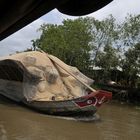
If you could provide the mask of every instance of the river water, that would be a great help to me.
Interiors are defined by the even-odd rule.
[[[126,105],[126,104],[115,103],[111,103],[103,105],[98,111],[99,116],[100,114],[100,118],[98,121],[88,122],[81,122],[72,120],[68,120],[57,118],[52,117],[32,111],[26,108],[17,105],[12,103],[0,101],[0,140],[140,140],[140,108],[135,106]]]

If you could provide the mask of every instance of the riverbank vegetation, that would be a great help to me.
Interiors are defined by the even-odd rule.
[[[107,84],[109,81],[113,81],[118,86],[132,88],[140,88],[140,15],[129,15],[129,13],[123,22],[118,23],[115,18],[111,15],[104,19],[100,21],[92,17],[78,18],[74,20],[67,19],[63,21],[61,25],[51,24],[42,24],[39,30],[41,33],[40,39],[32,40],[33,50],[40,49],[48,53],[55,55],[66,63],[70,65],[78,67],[80,70],[82,72],[95,80],[95,83],[103,83]]]

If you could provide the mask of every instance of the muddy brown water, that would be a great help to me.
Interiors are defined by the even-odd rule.
[[[52,117],[32,111],[26,108],[19,106],[15,104],[11,103],[0,102],[0,140],[140,140],[140,108],[138,107],[124,104],[116,103],[111,103],[103,105],[98,111],[98,113],[100,116],[100,120],[86,123],[82,122],[57,118]]]

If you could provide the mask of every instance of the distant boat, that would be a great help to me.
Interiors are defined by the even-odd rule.
[[[50,88],[53,84],[56,86],[57,82],[54,82],[55,78],[58,79],[58,77],[53,75],[50,75],[53,80],[54,83],[51,81],[45,89],[45,91],[42,91],[43,88],[44,90],[44,86],[41,85],[41,91],[40,88],[38,93],[38,87],[40,83],[41,82],[42,82],[40,75],[41,74],[36,75],[33,71],[29,71],[29,66],[25,67],[27,66],[19,60],[23,58],[23,57],[22,58],[19,53],[18,57],[14,57],[8,56],[10,57],[2,58],[0,61],[0,94],[14,101],[25,105],[28,107],[38,111],[44,113],[52,115],[66,116],[85,115],[92,115],[96,112],[98,107],[112,98],[112,94],[109,92],[101,90],[95,91],[89,91],[85,90],[82,86],[80,87],[72,87],[71,91],[74,91],[78,93],[72,93],[72,95],[69,93],[63,93],[60,95],[58,94],[59,92],[59,87],[55,89],[56,94],[50,93],[50,95],[47,88]],[[38,54],[42,56],[44,54],[40,54],[40,52],[31,52],[33,53],[28,53],[27,52],[29,58],[29,54]],[[29,60],[33,61],[35,60],[33,56],[31,59],[26,59],[28,62]],[[66,75],[63,70],[63,72],[62,76]],[[64,92],[69,92],[65,88]],[[37,66],[40,68],[44,70],[41,66]],[[26,53],[22,53],[25,54],[21,56],[25,56]],[[74,81],[74,79],[75,78],[71,77],[70,80],[73,78]],[[52,92],[54,90],[52,86]],[[58,99],[58,95],[61,96]],[[49,79],[50,81],[50,76],[49,78],[47,77]],[[86,81],[90,81],[89,79]],[[85,75],[84,78],[86,79]],[[34,66],[37,67],[36,65]],[[60,80],[59,83],[60,85]],[[69,85],[64,85],[67,86]]]

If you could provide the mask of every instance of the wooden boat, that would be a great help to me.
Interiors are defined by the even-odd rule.
[[[15,92],[15,90],[12,90],[12,93],[10,93],[4,92],[0,90],[0,94],[5,97],[13,101],[17,102],[17,103],[28,107],[39,112],[52,115],[65,116],[78,116],[82,115],[86,116],[90,116],[96,113],[97,109],[104,103],[110,100],[111,100],[112,96],[113,95],[109,92],[101,90],[96,91],[98,92],[93,92],[89,93],[89,95],[84,96],[70,100],[58,101],[32,101],[30,102],[25,98],[18,99],[20,98],[14,94]]]
[[[95,91],[90,92],[86,95],[69,99],[61,100],[56,100],[52,99],[51,101],[47,100],[32,100],[30,101],[24,96],[23,91],[23,79],[28,79],[28,81],[35,83],[39,82],[40,77],[29,72],[26,68],[21,62],[14,60],[9,59],[5,59],[0,61],[0,94],[14,101],[22,104],[27,106],[28,107],[43,113],[54,115],[65,116],[72,116],[84,114],[85,115],[93,115],[102,104],[106,102],[112,98],[112,94],[109,92],[101,90]]]
[[[104,91],[100,90],[96,92],[96,96],[95,93],[92,92],[88,95],[84,96],[74,99],[70,100],[58,101],[36,101],[28,102],[27,100],[23,100],[22,103],[31,108],[41,112],[53,115],[66,116],[84,115],[88,115],[86,116],[93,115],[95,113],[96,113],[98,107],[99,107],[104,103],[111,99],[112,98],[112,94],[106,91]]]

